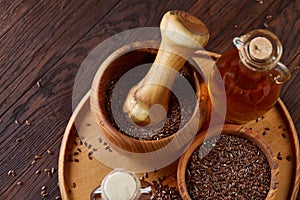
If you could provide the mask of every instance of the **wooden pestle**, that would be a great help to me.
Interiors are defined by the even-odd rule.
[[[166,116],[168,109],[170,94],[170,90],[176,78],[176,74],[183,66],[186,61],[194,51],[204,46],[208,42],[209,36],[209,32],[205,25],[197,18],[183,11],[168,11],[163,17],[160,26],[162,38],[158,52],[154,62],[145,77],[129,91],[122,110],[137,124],[143,126],[151,124],[156,124],[162,121]]]

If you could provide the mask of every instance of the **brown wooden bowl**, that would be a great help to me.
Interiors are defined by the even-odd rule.
[[[189,132],[190,127],[194,127],[195,123],[198,123],[197,126],[199,130],[207,118],[207,114],[210,109],[210,103],[207,86],[201,78],[200,74],[197,74],[199,81],[194,80],[196,85],[197,83],[201,91],[202,92],[196,92],[197,101],[196,102],[195,110],[188,123],[180,129],[177,133],[165,138],[158,140],[139,140],[119,132],[110,122],[107,116],[107,111],[105,105],[107,91],[109,82],[132,68],[147,63],[153,63],[154,60],[159,47],[158,41],[150,41],[141,43],[137,42],[125,46],[115,51],[103,62],[95,76],[91,91],[91,110],[95,114],[100,128],[107,140],[109,142],[121,149],[129,152],[140,153],[151,152],[159,149],[170,143],[173,139],[174,151],[185,148],[188,142],[190,143],[191,139],[185,140],[185,137],[189,135],[185,132]],[[174,135],[181,136],[174,143]],[[191,64],[186,64],[183,68],[188,68]]]
[[[276,191],[278,187],[279,181],[279,166],[278,161],[274,152],[269,145],[265,142],[263,137],[257,133],[249,129],[241,129],[241,127],[236,125],[229,125],[225,124],[223,130],[221,134],[228,135],[240,136],[241,137],[249,140],[258,146],[263,153],[266,157],[271,170],[270,188],[268,193],[266,199],[274,199],[276,195]],[[185,200],[192,200],[188,192],[185,176],[186,172],[187,165],[189,161],[190,157],[197,147],[198,147],[203,143],[204,139],[210,139],[218,136],[218,133],[213,131],[207,134],[207,129],[197,136],[191,145],[185,153],[181,157],[178,164],[177,173],[177,178],[179,190],[181,197]]]

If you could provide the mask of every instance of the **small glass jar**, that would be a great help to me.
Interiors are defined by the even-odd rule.
[[[290,77],[290,73],[287,67],[279,61],[282,54],[282,46],[277,36],[269,31],[258,29],[250,32],[240,37],[236,37],[233,41],[235,48],[228,51],[219,58],[216,64],[218,70],[221,76],[225,88],[227,104],[226,121],[231,123],[242,124],[260,117],[266,113],[271,108],[272,108],[278,99],[280,92],[282,83],[286,82]],[[213,94],[214,86],[221,83],[214,83],[214,77],[211,77],[210,90]],[[217,73],[213,71],[212,76]]]
[[[137,200],[144,196],[150,196],[152,191],[151,186],[145,187],[141,185],[141,181],[137,178],[135,174],[129,171],[122,169],[115,169],[107,175],[105,177],[101,183],[100,187],[97,187],[91,194],[90,200]]]

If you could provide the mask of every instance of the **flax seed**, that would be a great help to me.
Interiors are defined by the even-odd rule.
[[[14,121],[16,125],[20,125],[20,122],[17,120]]]
[[[54,153],[55,152],[51,149],[48,149],[47,152],[49,155],[53,155]]]
[[[271,19],[272,17],[272,15],[268,15],[267,14],[266,19]]]
[[[24,183],[22,181],[18,181],[17,184],[18,186],[22,186]]]
[[[282,160],[282,153],[280,152],[278,152],[277,157],[278,160]]]
[[[25,121],[25,122],[27,126],[30,126],[31,124],[32,123],[28,120]]]
[[[15,177],[16,175],[15,171],[13,170],[9,170],[8,173],[9,176]]]
[[[50,169],[49,168],[45,168],[44,171],[45,172],[50,172]]]
[[[16,139],[16,142],[22,142],[23,139],[20,137]]]
[[[41,86],[41,78],[39,81],[38,80],[36,84],[38,85],[36,86],[40,88]]]
[[[34,159],[31,163],[31,165],[35,165],[37,161],[35,160]]]
[[[291,155],[288,155],[286,158],[287,161],[292,161],[293,159]]]

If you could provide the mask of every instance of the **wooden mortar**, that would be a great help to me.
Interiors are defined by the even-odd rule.
[[[209,36],[209,32],[203,23],[196,18],[184,12],[178,11],[169,11],[162,19],[161,26],[162,40],[160,46],[152,41],[129,44],[115,51],[103,62],[95,76],[91,92],[91,109],[95,114],[101,130],[107,140],[117,147],[129,152],[142,153],[156,151],[172,141],[176,135],[177,140],[174,145],[174,151],[182,151],[191,140],[189,133],[198,131],[207,119],[208,110],[210,109],[210,103],[207,86],[203,81],[199,73],[194,73],[194,79],[196,90],[196,106],[191,118],[177,133],[159,140],[139,140],[125,135],[112,126],[107,116],[107,111],[105,107],[106,95],[109,82],[134,67],[140,65],[147,63],[154,63],[147,74],[141,82],[131,89],[125,101],[124,110],[134,122],[140,125],[146,125],[150,123],[150,107],[156,104],[162,105],[167,112],[170,92],[164,85],[172,86],[176,76],[170,75],[164,67],[179,71],[186,62],[185,58],[190,56],[194,51],[200,48],[207,43]],[[149,49],[144,47],[149,45]],[[158,115],[154,118],[160,118]],[[159,49],[157,53],[158,45]]]
[[[140,153],[151,152],[159,149],[163,147],[175,138],[175,134],[159,140],[140,140],[127,136],[119,131],[110,123],[105,105],[106,101],[105,97],[106,97],[109,82],[115,79],[120,75],[135,67],[146,63],[150,63],[154,61],[159,45],[157,41],[148,41],[142,43],[138,42],[125,46],[112,53],[101,66],[98,71],[93,84],[91,92],[91,107],[92,111],[96,116],[101,132],[107,138],[105,139],[118,147],[126,151]],[[195,131],[199,130],[207,119],[208,113],[210,110],[210,102],[207,85],[205,83],[202,79],[199,73],[194,75],[194,81],[196,92],[195,91],[196,101],[196,106],[190,119],[185,126],[180,129],[176,134],[176,136],[185,137],[186,134],[188,139],[191,126],[192,127],[197,127]],[[179,149],[189,141],[178,141],[174,150]],[[191,71],[192,66],[186,62],[182,70],[186,70]],[[144,47],[148,45],[148,49]]]

